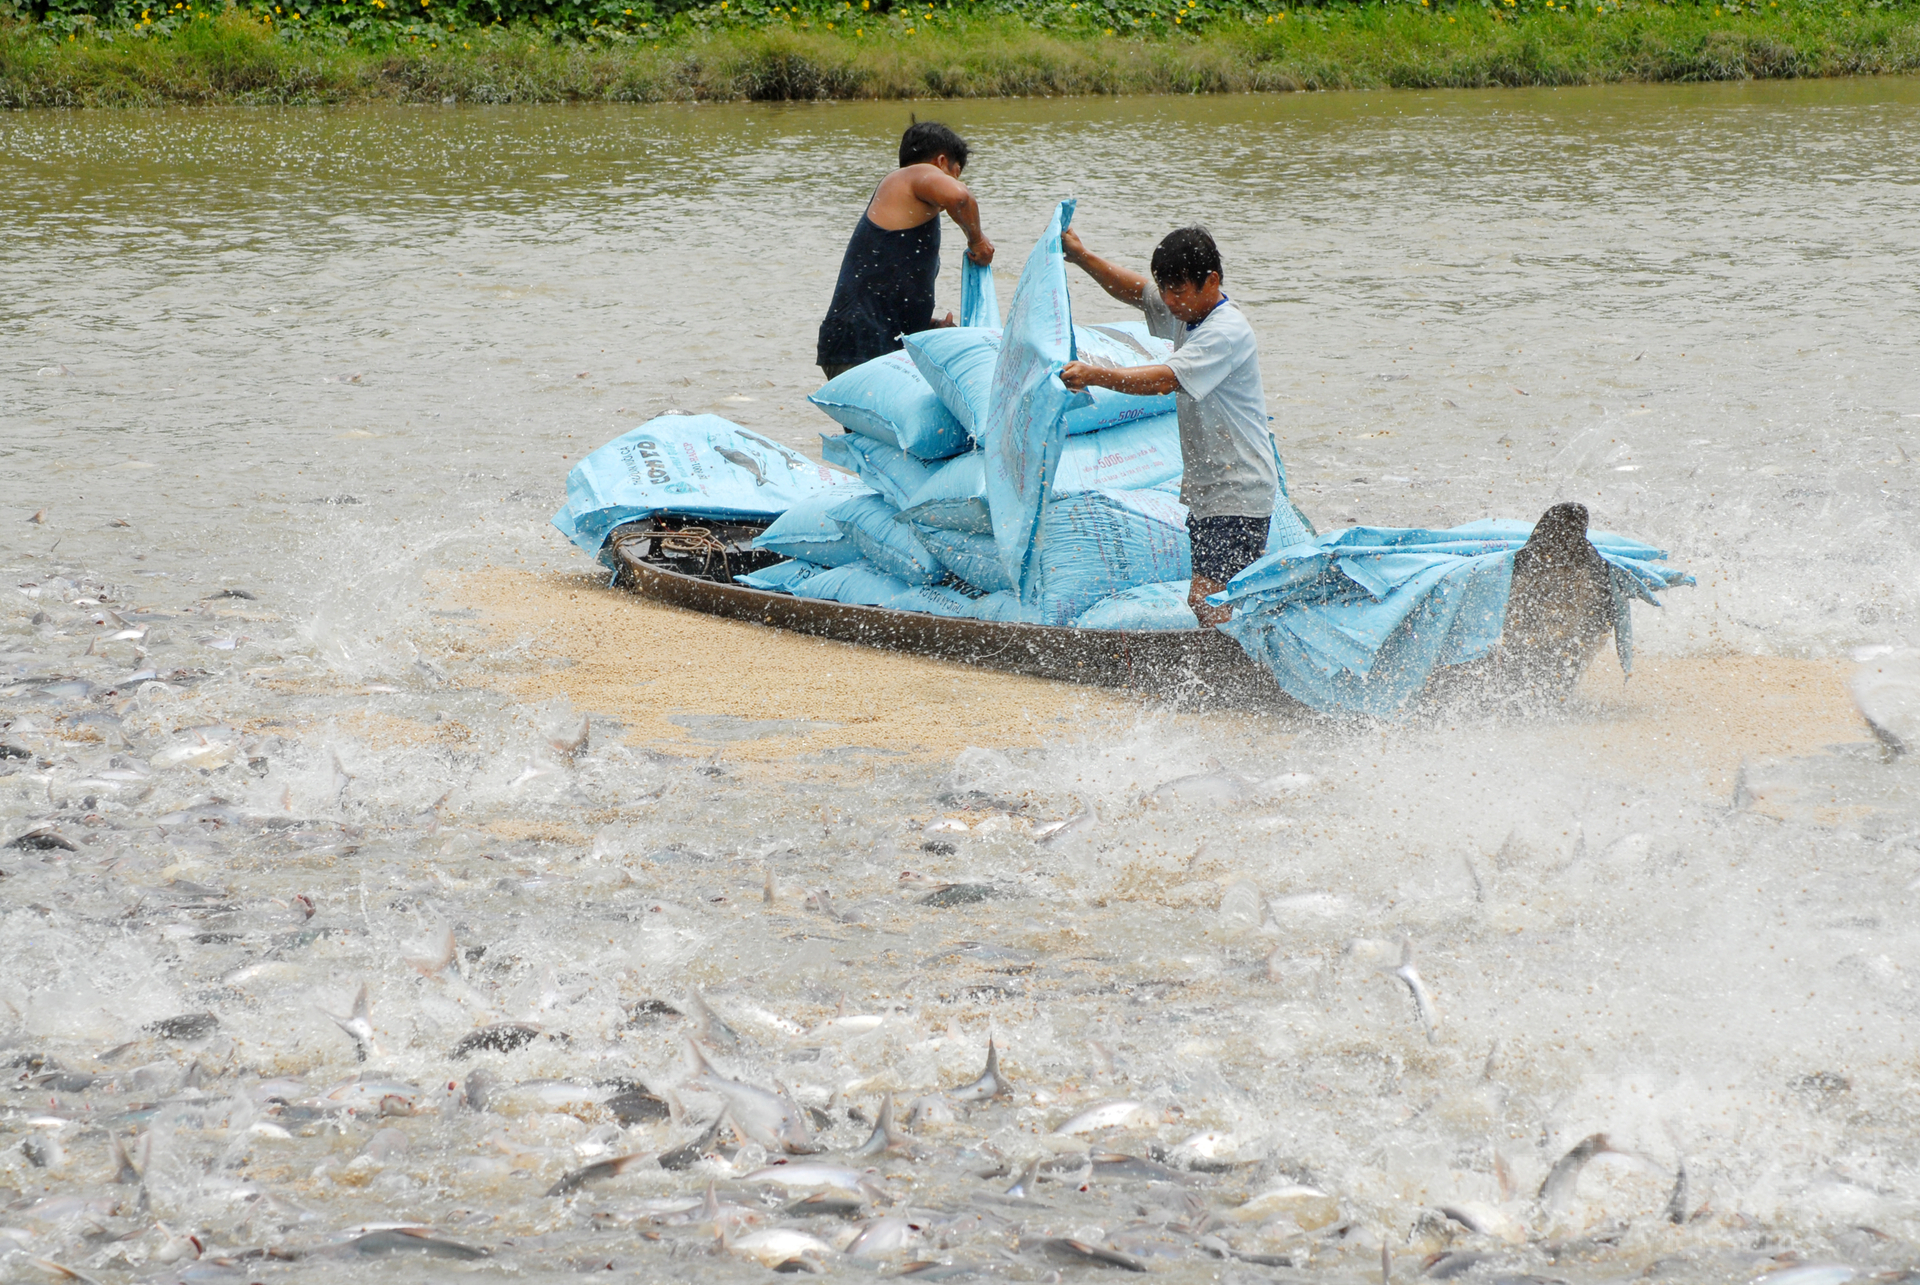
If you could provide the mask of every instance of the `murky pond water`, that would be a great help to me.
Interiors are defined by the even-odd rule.
[[[1346,730],[996,691],[1033,726],[987,744],[956,729],[939,667],[901,670],[863,696],[926,704],[921,728],[893,739],[765,684],[781,640],[731,648],[736,670],[696,690],[673,650],[642,630],[559,655],[537,615],[605,610],[546,521],[579,454],[661,410],[713,410],[797,446],[815,442],[813,336],[847,233],[907,114],[902,106],[44,114],[0,117],[0,563],[0,830],[0,1263],[9,1279],[56,1279],[40,1258],[102,1280],[521,1275],[754,1280],[770,1266],[1035,1280],[1111,1269],[1093,1251],[1184,1280],[1374,1279],[1415,1277],[1738,1280],[1816,1263],[1799,1285],[1920,1265],[1915,776],[1848,713],[1840,685],[1854,648],[1911,641],[1920,583],[1913,458],[1920,453],[1920,82],[939,106],[977,147],[969,174],[1010,275],[1057,197],[1075,192],[1089,245],[1137,261],[1173,223],[1208,222],[1261,338],[1267,386],[1301,506],[1319,523],[1444,524],[1582,499],[1600,525],[1660,542],[1701,579],[1637,621],[1649,672],[1553,720]],[[892,1148],[858,1152],[889,1093],[902,1129]],[[568,684],[617,650],[633,681]],[[802,1132],[823,1152],[761,1173]],[[1084,319],[1111,308],[1076,278]],[[1004,1079],[979,1081],[990,1038]]]

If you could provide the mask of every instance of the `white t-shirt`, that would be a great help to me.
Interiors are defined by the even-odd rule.
[[[1176,395],[1184,473],[1180,498],[1194,517],[1244,516],[1265,517],[1272,514],[1279,481],[1253,329],[1237,305],[1226,299],[1202,321],[1191,328],[1173,315],[1150,282],[1140,300],[1150,332],[1173,342],[1176,350],[1168,362],[1179,383]]]

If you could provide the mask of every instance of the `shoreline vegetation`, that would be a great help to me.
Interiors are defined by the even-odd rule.
[[[1275,0],[935,0],[812,0],[782,8],[759,0],[715,0],[681,8],[616,0],[406,0],[326,0],[319,4],[185,0],[48,0],[31,10],[0,3],[0,106],[12,108],[356,103],[522,103],[954,98],[1399,88],[1472,88],[1825,77],[1920,72],[1920,0],[1725,0],[1721,3],[1591,0],[1407,0],[1298,6]]]

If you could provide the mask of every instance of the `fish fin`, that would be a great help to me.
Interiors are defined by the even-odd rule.
[[[707,1077],[719,1078],[718,1073],[692,1038],[686,1040],[692,1068],[689,1079],[697,1079]]]

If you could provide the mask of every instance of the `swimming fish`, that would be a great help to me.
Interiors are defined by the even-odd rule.
[[[811,1234],[789,1228],[775,1228],[750,1234],[738,1240],[723,1242],[729,1252],[751,1259],[776,1270],[791,1270],[790,1264],[797,1264],[808,1270],[821,1270],[821,1260],[833,1252],[831,1246]]]
[[[1389,971],[1407,986],[1429,1043],[1437,1043],[1437,1029],[1439,1019],[1424,981],[1413,964],[1413,948],[1410,940],[1403,940],[1400,965]]]
[[[898,1215],[888,1215],[868,1221],[844,1252],[850,1257],[861,1258],[882,1257],[905,1249],[918,1238],[919,1228],[906,1218]]]
[[[344,1018],[330,1013],[325,1014],[355,1041],[357,1060],[363,1062],[367,1060],[370,1052],[376,1054],[381,1052],[373,1036],[370,1013],[370,1001],[367,985],[363,982],[358,990],[349,1016]]]
[[[686,1086],[715,1093],[726,1101],[730,1115],[738,1127],[752,1140],[770,1149],[779,1149],[795,1154],[811,1154],[821,1150],[808,1135],[803,1115],[791,1100],[781,1094],[721,1076],[709,1062],[696,1044],[689,1039],[688,1046],[695,1072],[684,1082]]]
[[[715,447],[717,453],[728,462],[743,469],[755,478],[755,487],[768,484],[769,479],[765,476],[758,462],[745,453],[726,447]]]
[[[415,1227],[394,1227],[371,1231],[346,1242],[340,1247],[368,1256],[410,1252],[424,1253],[428,1256],[469,1260],[489,1257],[491,1251],[436,1237],[426,1229]]]
[[[967,1102],[1012,1096],[1012,1087],[1001,1073],[995,1042],[990,1038],[985,1068],[980,1077],[966,1086],[950,1091],[947,1095],[952,1101]]]
[[[850,1154],[858,1156],[878,1155],[893,1151],[910,1151],[915,1148],[912,1139],[898,1131],[895,1125],[895,1102],[893,1093],[889,1092],[884,1096],[874,1128],[868,1139]]]
[[[1044,1256],[1055,1261],[1072,1264],[1108,1266],[1135,1272],[1146,1272],[1148,1268],[1143,1260],[1133,1255],[1105,1247],[1093,1245],[1073,1238],[1049,1238],[1039,1242],[1038,1247]]]
[[[1037,1188],[1041,1157],[1037,1156],[1030,1160],[1012,1185],[1006,1190],[1005,1195],[1015,1199],[1026,1199],[1031,1197]]]
[[[830,1188],[857,1194],[885,1196],[873,1179],[878,1170],[857,1170],[850,1167],[822,1162],[777,1163],[762,1167],[744,1176],[742,1181],[765,1183],[791,1188]]]
[[[713,1011],[698,990],[689,990],[688,1010],[697,1021],[696,1037],[720,1047],[732,1048],[737,1047],[740,1041],[738,1034]]]
[[[639,1168],[655,1159],[651,1154],[638,1153],[601,1161],[567,1172],[546,1191],[546,1196],[555,1197],[570,1194],[589,1183],[619,1176],[631,1169]]]
[[[1139,1102],[1128,1100],[1107,1100],[1091,1104],[1074,1115],[1053,1130],[1053,1134],[1065,1136],[1128,1125],[1149,1115],[1149,1109]]]
[[[590,734],[590,725],[588,717],[583,713],[576,729],[549,738],[549,744],[570,762],[587,745]]]
[[[1049,845],[1089,833],[1098,827],[1100,820],[1092,800],[1083,795],[1080,799],[1082,811],[1068,818],[1036,828],[1033,833],[1034,842],[1044,845]]]
[[[1582,1170],[1596,1155],[1613,1150],[1608,1135],[1597,1133],[1587,1137],[1573,1147],[1555,1163],[1539,1189],[1538,1198],[1544,1207],[1550,1210],[1561,1209],[1571,1202]]]
[[[452,925],[447,925],[436,935],[423,944],[425,953],[404,955],[405,962],[425,976],[436,975],[453,963],[457,950]]]

